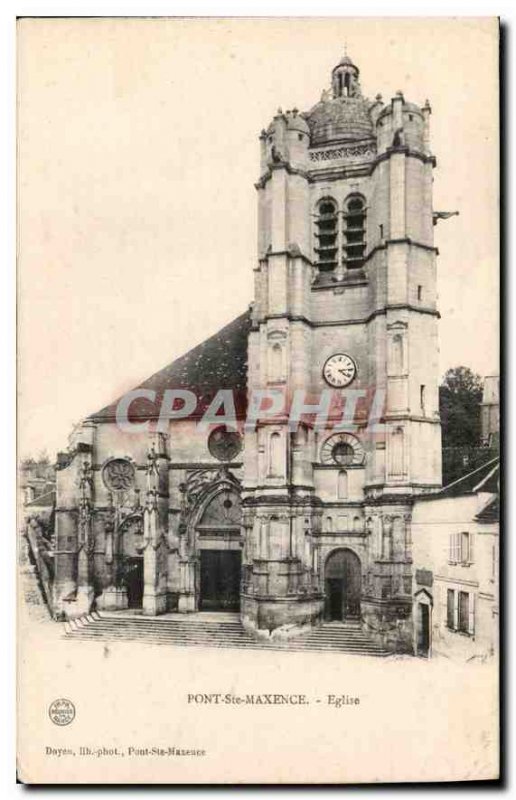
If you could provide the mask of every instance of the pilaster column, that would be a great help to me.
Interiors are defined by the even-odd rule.
[[[169,482],[165,480],[164,469],[168,469],[166,458],[160,446],[160,442],[153,441],[149,450],[147,458],[147,499],[143,514],[144,524],[144,577],[143,610],[144,614],[153,616],[166,611],[167,602],[166,581],[166,566],[163,562],[167,554],[162,552],[162,548],[166,547],[166,532],[163,517],[164,504],[161,502],[160,493]]]
[[[405,532],[404,530],[405,559],[407,560],[412,558],[412,532],[411,528],[412,520],[412,514],[405,514],[404,517]]]

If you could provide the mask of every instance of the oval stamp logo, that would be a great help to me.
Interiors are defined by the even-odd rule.
[[[65,698],[59,698],[52,702],[49,708],[49,715],[52,722],[57,725],[62,726],[70,724],[75,717],[75,706],[71,701]]]

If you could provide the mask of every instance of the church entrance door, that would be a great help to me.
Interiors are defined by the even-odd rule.
[[[201,550],[200,575],[200,610],[219,611],[238,611],[240,607],[241,552],[234,550]]]
[[[144,579],[143,566],[143,557],[139,556],[137,557],[125,557],[123,567],[123,584],[126,588],[129,608],[142,608],[143,602]]]
[[[325,615],[327,620],[336,620],[340,621],[358,619],[360,618],[361,576],[361,565],[359,557],[349,549],[340,549],[331,553],[326,562],[325,573],[326,604]]]

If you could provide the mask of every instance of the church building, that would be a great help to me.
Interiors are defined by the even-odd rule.
[[[55,616],[72,619],[93,610],[130,610],[147,615],[217,611],[238,611],[244,628],[260,637],[293,637],[327,621],[356,620],[392,652],[413,652],[414,592],[412,518],[415,497],[438,490],[441,484],[441,435],[438,398],[438,312],[436,302],[436,251],[433,238],[432,176],[435,160],[430,148],[428,100],[421,108],[397,92],[389,102],[362,96],[359,68],[346,55],[331,71],[329,87],[309,111],[279,110],[259,138],[260,164],[257,182],[258,236],[254,299],[249,309],[219,332],[145,381],[131,396],[90,415],[72,434],[68,451],[58,455],[53,601]],[[233,401],[236,423],[224,424],[205,414],[220,393]],[[183,392],[197,399],[187,416],[175,414],[177,403],[164,423],[162,410]],[[120,425],[120,403],[128,410],[129,426]],[[269,412],[257,405],[256,398],[269,398]],[[299,424],[292,425],[292,406],[299,412]]]

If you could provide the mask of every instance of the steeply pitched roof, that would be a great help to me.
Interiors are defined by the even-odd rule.
[[[249,309],[208,339],[153,375],[135,389],[149,389],[156,392],[156,399],[152,402],[144,398],[137,398],[131,403],[129,417],[131,421],[152,419],[158,416],[164,392],[168,389],[187,389],[193,392],[198,400],[196,413],[201,415],[217,392],[222,389],[232,389],[238,417],[245,415],[247,395],[247,346],[251,320]],[[119,399],[89,417],[93,421],[101,422],[114,421]]]
[[[454,497],[477,492],[486,492],[497,493],[499,489],[499,481],[500,459],[496,457],[443,488],[441,491],[431,496],[434,497]]]
[[[477,521],[485,523],[495,523],[499,521],[500,508],[499,505],[499,495],[494,496],[475,517]]]

